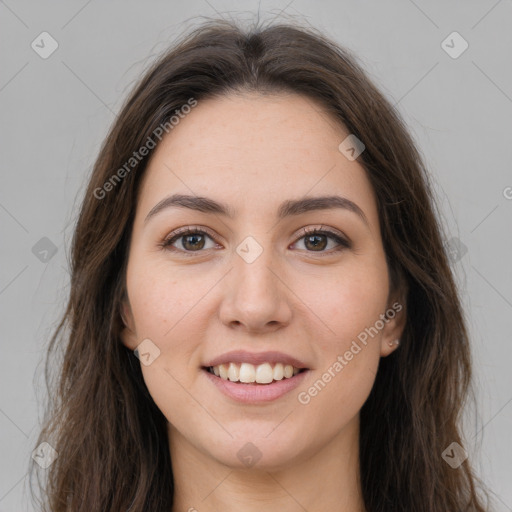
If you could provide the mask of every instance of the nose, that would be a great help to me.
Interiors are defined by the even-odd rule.
[[[233,267],[223,281],[223,299],[221,303],[219,315],[222,322],[229,327],[251,333],[262,333],[275,331],[289,324],[292,316],[291,299],[291,293],[275,259],[273,261],[271,249],[265,249],[258,258],[250,263],[246,261],[235,252],[233,259]]]

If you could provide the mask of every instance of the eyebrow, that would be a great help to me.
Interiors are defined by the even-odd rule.
[[[281,220],[289,216],[296,216],[311,211],[334,209],[343,209],[355,213],[369,228],[369,222],[361,208],[355,203],[347,198],[336,195],[327,195],[329,196],[307,197],[295,200],[286,200],[278,208],[277,218]],[[236,211],[227,205],[218,202],[210,198],[199,196],[195,196],[179,194],[174,194],[163,199],[154,206],[145,218],[144,225],[153,217],[165,209],[174,207],[181,208],[185,208],[205,213],[216,214],[224,216],[232,219],[236,216]]]

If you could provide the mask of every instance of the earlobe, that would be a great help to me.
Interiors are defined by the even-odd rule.
[[[121,341],[125,346],[131,350],[135,350],[137,346],[137,338],[133,328],[133,319],[130,308],[124,301],[120,309],[120,314],[123,324],[120,334]]]
[[[393,339],[388,339],[383,337],[381,344],[381,357],[386,357],[392,353],[399,348],[400,344],[400,340],[399,338]]]
[[[382,340],[381,349],[381,354],[380,352],[381,357],[386,357],[398,349],[400,344],[400,340],[398,338],[394,340],[392,340],[384,341],[384,339]]]
[[[406,309],[403,301],[395,301],[390,309],[389,307],[387,312],[388,322],[384,328],[381,340],[381,357],[386,357],[399,348],[401,338],[404,330],[406,319]]]
[[[134,333],[129,328],[125,326],[122,330],[120,334],[120,337],[123,344],[128,348],[133,351],[137,346],[136,337]]]

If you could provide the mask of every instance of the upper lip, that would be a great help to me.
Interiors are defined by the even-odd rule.
[[[242,350],[238,350],[225,353],[206,362],[204,366],[209,367],[217,366],[221,364],[227,364],[231,362],[240,364],[241,363],[249,363],[254,365],[258,365],[266,362],[271,364],[280,363],[285,365],[289,364],[299,369],[307,368],[305,364],[296,358],[281,352],[275,351],[270,351],[255,353]]]

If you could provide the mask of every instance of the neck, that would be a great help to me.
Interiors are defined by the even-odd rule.
[[[205,512],[221,510],[225,512],[259,512],[263,509],[267,512],[324,512],[331,509],[340,512],[364,512],[359,471],[359,418],[357,415],[344,429],[311,455],[298,455],[294,461],[277,469],[256,466],[250,469],[230,467],[197,449],[169,424],[169,439],[174,481],[174,504],[172,512]]]

